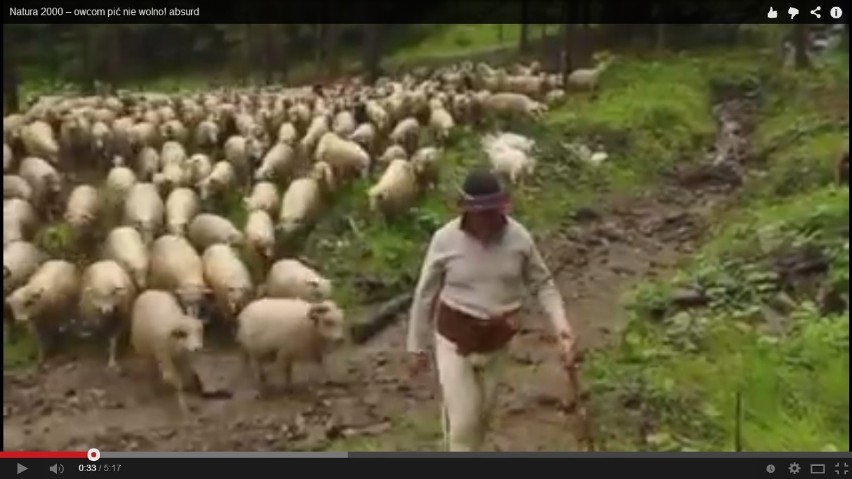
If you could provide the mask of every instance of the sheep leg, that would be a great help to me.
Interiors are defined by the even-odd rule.
[[[4,311],[4,335],[8,340],[9,345],[16,342],[16,329],[14,321],[10,312]],[[4,310],[8,310],[8,307],[4,305]]]
[[[244,359],[248,368],[253,376],[261,393],[265,392],[267,388],[267,384],[265,372],[261,363],[257,359],[246,352],[244,352]]]
[[[189,413],[189,408],[187,404],[184,392],[184,387],[183,380],[172,358],[168,353],[163,352],[158,354],[157,360],[162,376],[164,382],[174,387],[176,391],[176,395],[179,407],[184,414]]]
[[[34,321],[31,320],[27,322],[27,328],[34,341],[36,349],[36,363],[38,368],[42,368],[45,364],[47,353],[47,349],[49,348],[48,341],[41,332]]]
[[[119,367],[116,359],[119,336],[118,332],[111,335],[108,341],[108,368],[115,371],[119,371]]]
[[[278,361],[282,366],[284,373],[284,387],[287,391],[292,387],[293,381],[293,364],[292,360],[288,357],[284,356],[285,357],[279,357]]]

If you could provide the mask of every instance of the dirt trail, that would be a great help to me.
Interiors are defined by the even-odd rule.
[[[200,361],[200,373],[208,388],[232,390],[234,397],[227,400],[194,400],[195,413],[188,419],[181,418],[173,394],[153,391],[136,361],[126,358],[124,375],[108,371],[105,357],[73,359],[52,367],[40,374],[4,373],[4,449],[83,449],[94,446],[106,450],[319,450],[329,448],[400,450],[440,450],[441,444],[437,382],[433,371],[414,380],[408,377],[403,344],[405,324],[400,321],[362,347],[337,353],[331,360],[332,381],[321,383],[308,365],[297,371],[297,391],[259,399],[239,356],[232,350],[208,350]],[[707,224],[707,213],[730,193],[730,182],[717,175],[691,171],[676,175],[660,189],[642,195],[602,201],[600,209],[581,211],[574,226],[539,242],[551,268],[565,260],[571,262],[556,278],[585,349],[603,345],[623,320],[619,298],[625,287],[656,275],[690,252]],[[494,450],[576,450],[573,417],[568,411],[568,379],[557,362],[555,348],[548,343],[547,325],[535,308],[530,309],[525,331],[514,341],[506,370],[488,448]]]

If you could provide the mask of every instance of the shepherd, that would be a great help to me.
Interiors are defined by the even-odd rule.
[[[475,170],[467,176],[459,193],[460,215],[443,226],[432,237],[414,294],[408,329],[407,348],[412,357],[412,375],[418,375],[429,367],[428,344],[433,337],[436,367],[443,397],[442,419],[446,449],[450,451],[478,451],[483,444],[496,389],[495,369],[518,329],[517,316],[521,308],[525,290],[532,289],[555,330],[564,366],[570,370],[574,365],[575,338],[564,308],[561,295],[529,231],[509,214],[510,198],[495,175],[486,170]]]

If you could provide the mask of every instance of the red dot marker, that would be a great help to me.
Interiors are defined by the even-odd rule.
[[[99,460],[100,456],[100,451],[96,448],[92,448],[88,450],[87,455],[88,459],[93,462]]]

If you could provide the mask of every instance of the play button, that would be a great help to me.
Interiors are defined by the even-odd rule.
[[[28,469],[27,467],[19,463],[17,465],[17,474],[20,474]]]

